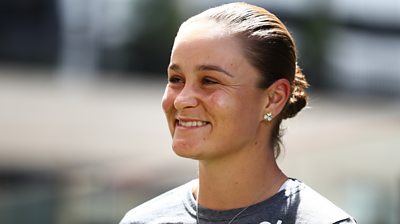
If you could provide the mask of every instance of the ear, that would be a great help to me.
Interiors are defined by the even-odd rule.
[[[265,113],[270,112],[272,113],[273,117],[274,117],[278,116],[283,109],[290,95],[291,91],[290,84],[288,80],[286,79],[280,79],[276,81],[267,89],[267,98],[268,96],[267,104],[265,107]]]

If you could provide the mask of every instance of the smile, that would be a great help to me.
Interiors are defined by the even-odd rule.
[[[208,124],[208,122],[202,121],[187,121],[177,120],[177,124],[178,126],[187,127],[202,127]]]

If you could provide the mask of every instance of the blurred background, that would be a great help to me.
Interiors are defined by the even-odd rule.
[[[169,133],[160,104],[166,80],[166,69],[173,40],[180,23],[189,17],[207,8],[232,1],[146,0],[1,0],[0,5],[0,223],[81,224],[117,223],[130,208],[158,194],[192,179],[197,176],[197,163],[193,161],[179,158],[172,153]],[[285,149],[278,161],[288,175],[302,180],[354,216],[361,223],[400,224],[400,0],[362,1],[331,0],[265,1],[249,1],[265,7],[282,19],[297,40],[300,57],[299,62],[311,83],[309,107],[295,118],[286,122]]]

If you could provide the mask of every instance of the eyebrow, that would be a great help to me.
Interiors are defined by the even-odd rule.
[[[179,65],[172,63],[168,66],[168,69],[179,72],[183,72],[182,71]]]
[[[196,70],[201,71],[215,71],[223,73],[226,75],[231,76],[229,77],[234,77],[234,76],[219,66],[218,65],[206,64],[204,65],[200,65],[196,67]],[[175,71],[182,71],[179,65],[173,63],[169,65],[168,68]]]
[[[225,74],[231,77],[232,77],[234,76],[219,66],[217,65],[212,65],[206,64],[208,65],[201,65],[197,67],[197,70],[202,71],[217,71]]]

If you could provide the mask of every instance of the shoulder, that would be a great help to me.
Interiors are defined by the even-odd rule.
[[[188,197],[190,190],[194,184],[195,180],[192,181],[162,194],[134,208],[127,212],[119,224],[127,224],[156,223],[175,223],[170,219],[183,220],[190,217],[190,213],[186,212],[190,206],[188,206],[189,201]]]
[[[347,213],[320,194],[305,184],[297,180],[293,179],[292,183],[290,185],[286,190],[286,194],[290,200],[290,204],[292,211],[296,211],[296,223],[308,223],[306,224],[315,223],[329,223],[333,224],[356,223],[354,219]]]

